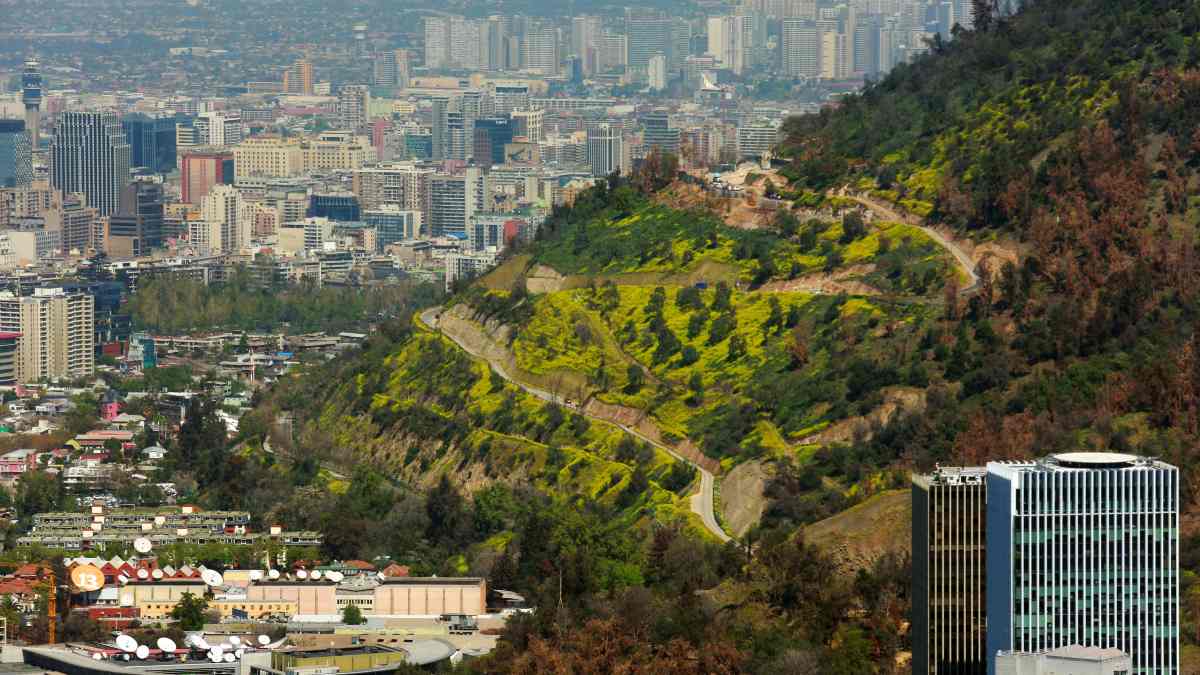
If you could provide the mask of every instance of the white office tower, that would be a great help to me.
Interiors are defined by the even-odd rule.
[[[656,91],[661,91],[665,89],[667,84],[667,57],[662,54],[656,54],[650,57],[648,64],[648,84],[650,89]]]
[[[601,178],[606,177],[614,172],[619,172],[623,175],[629,172],[629,154],[623,138],[621,125],[606,123],[597,123],[588,125],[587,136],[588,159],[591,167],[592,176]]]
[[[602,34],[602,22],[599,17],[591,16],[577,16],[572,19],[570,54],[580,57],[583,63],[584,74],[590,75],[596,73],[600,38]]]
[[[1134,673],[1177,674],[1180,666],[1179,642],[1180,634],[1179,479],[1178,468],[1154,459],[1122,454],[1085,452],[1061,454],[1035,462],[994,462],[987,465],[987,655],[1002,651],[1037,652],[1076,645],[1119,650],[1133,657]],[[994,660],[988,670],[995,674]]]
[[[359,132],[365,130],[368,122],[370,106],[370,88],[364,85],[348,85],[342,87],[338,94],[337,111],[342,129],[351,132]]]
[[[557,32],[553,26],[546,25],[529,30],[522,39],[522,58],[524,69],[531,73],[542,75],[556,75],[558,71],[558,55]]]
[[[746,56],[745,35],[740,17],[734,16],[708,17],[707,23],[708,37],[708,53],[715,57],[717,68],[728,70],[736,74],[741,74],[746,66]]]
[[[201,220],[210,225],[205,237],[210,250],[215,253],[225,253],[236,252],[250,243],[250,224],[242,218],[244,211],[242,198],[239,191],[234,186],[221,184],[215,186],[201,199]]]
[[[240,112],[226,111],[209,111],[200,114],[193,124],[195,128],[195,139],[198,145],[231,146],[241,143],[243,139],[242,120]]]

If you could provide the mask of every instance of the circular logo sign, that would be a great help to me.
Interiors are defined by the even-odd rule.
[[[104,585],[104,577],[102,571],[94,565],[88,564],[75,566],[71,571],[70,576],[72,583],[79,591],[86,592],[90,592],[100,590]]]

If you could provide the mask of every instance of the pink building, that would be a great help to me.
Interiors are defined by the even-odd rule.
[[[37,451],[33,449],[17,449],[0,456],[0,479],[13,479],[28,471],[33,470],[36,466]]]

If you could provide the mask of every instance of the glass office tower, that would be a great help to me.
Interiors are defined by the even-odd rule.
[[[1157,460],[1113,453],[1066,453],[1035,462],[987,464],[987,654],[992,658],[998,650],[1032,652],[1075,645],[1119,649],[1133,657],[1134,673],[1165,675],[1179,673],[1179,502],[1178,469]],[[994,672],[994,658],[989,659],[989,672]]]

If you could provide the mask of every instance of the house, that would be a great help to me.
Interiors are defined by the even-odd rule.
[[[0,599],[11,600],[22,612],[34,612],[37,608],[38,594],[35,587],[38,582],[34,580],[12,577],[0,578]]]
[[[58,415],[65,414],[71,407],[70,402],[66,399],[50,399],[38,404],[35,408],[35,412],[40,415]]]
[[[381,571],[384,577],[407,577],[410,573],[410,568],[396,563],[391,563]]]
[[[163,447],[156,445],[152,445],[143,449],[142,453],[147,460],[160,460],[164,459],[167,451]]]
[[[36,465],[38,452],[34,449],[16,449],[0,456],[0,480],[13,480],[27,471],[35,469]]]
[[[100,415],[103,420],[112,422],[119,414],[122,404],[119,396],[113,389],[108,389],[100,400]]]

